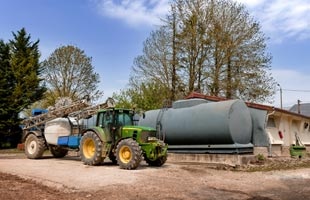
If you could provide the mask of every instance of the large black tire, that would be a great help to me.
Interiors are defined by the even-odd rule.
[[[81,159],[85,165],[99,165],[103,160],[102,153],[103,147],[103,143],[99,137],[98,138],[97,134],[91,131],[87,131],[82,137],[80,143],[80,153]]]
[[[149,166],[154,166],[159,167],[163,165],[166,161],[167,160],[167,156],[162,156],[164,157],[161,157],[153,161],[148,159],[149,158],[145,157],[145,161],[147,162]]]
[[[68,150],[62,147],[54,145],[49,145],[49,149],[52,155],[56,158],[61,158],[67,155],[68,151]]]
[[[45,142],[44,138],[40,137],[35,136],[37,135],[31,134],[29,135],[28,135],[25,141],[25,153],[27,157],[27,158],[32,159],[36,159],[41,158],[44,152],[46,147],[45,146]]]
[[[114,153],[112,152],[110,152],[109,157],[109,158],[112,162],[113,164],[117,164],[117,159]]]
[[[139,165],[142,159],[142,152],[141,148],[137,142],[130,138],[129,139],[125,139],[119,142],[119,143],[117,146],[116,152],[117,162],[120,167],[120,168],[125,169],[131,170],[132,169],[136,169]]]

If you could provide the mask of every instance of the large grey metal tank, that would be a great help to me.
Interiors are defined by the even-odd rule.
[[[153,128],[160,127],[161,131],[160,132],[164,137],[166,142],[170,145],[205,145],[246,144],[251,143],[252,135],[252,124],[250,112],[245,103],[240,100],[231,100],[219,102],[210,102],[199,99],[194,99],[190,100],[183,100],[175,102],[172,108],[157,110],[153,110],[145,112],[145,117],[140,119],[139,125],[153,127]]]

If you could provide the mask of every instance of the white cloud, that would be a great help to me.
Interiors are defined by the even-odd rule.
[[[264,3],[266,0],[236,0],[236,1],[241,3],[247,5],[247,6],[252,8],[253,7],[258,6]]]
[[[169,7],[169,2],[166,0],[118,0],[120,1],[112,0],[97,0],[97,6],[101,14],[109,17],[123,20],[127,23],[132,26],[147,25],[157,25],[161,23],[161,18],[167,14]]]
[[[271,37],[272,41],[280,42],[287,38],[306,39],[310,38],[310,0],[270,0],[235,0],[246,5],[249,9],[252,14],[261,22],[263,30],[267,35]]]
[[[269,37],[270,35],[272,41],[280,42],[287,38],[306,39],[310,38],[310,0],[236,0],[236,1],[246,5],[252,15],[259,20],[262,25],[263,30]],[[151,25],[159,25],[161,22],[160,18],[162,18],[168,13],[170,0],[97,0],[97,7],[101,15],[122,20],[132,26]]]
[[[285,70],[281,69],[276,69],[278,70],[272,70],[272,74],[273,76],[280,85],[282,89],[282,96],[283,106],[286,107],[290,107],[298,102],[296,100],[300,100],[305,103],[310,103],[310,89],[308,83],[310,79],[310,74],[305,74],[294,70],[286,69]],[[278,90],[275,96],[275,103],[274,103],[276,107],[280,107],[280,89],[278,86]]]

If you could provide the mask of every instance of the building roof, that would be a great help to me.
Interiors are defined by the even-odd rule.
[[[300,104],[300,114],[305,115],[310,117],[310,103],[303,103],[305,104]],[[298,104],[296,104],[292,106],[289,110],[290,111],[296,113],[298,113]]]

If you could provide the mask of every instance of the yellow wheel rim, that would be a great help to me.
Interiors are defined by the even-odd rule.
[[[119,152],[119,156],[120,160],[124,163],[126,163],[130,162],[130,161],[132,157],[132,153],[129,147],[128,146],[125,146],[121,147],[121,148]]]
[[[95,153],[95,144],[93,140],[89,138],[87,139],[86,139],[83,145],[83,151],[85,158],[87,158],[88,159],[93,157]]]

